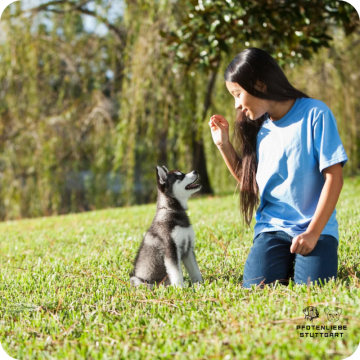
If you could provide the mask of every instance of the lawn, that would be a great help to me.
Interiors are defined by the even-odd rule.
[[[240,222],[238,194],[220,197],[200,197],[189,201],[189,212],[196,236],[196,255],[205,283],[196,288],[192,287],[184,269],[186,288],[160,287],[154,290],[130,288],[128,280],[134,258],[143,235],[151,223],[155,212],[155,204],[36,219],[0,223],[0,277],[0,342],[9,355],[17,359],[241,359],[345,359],[355,352],[360,339],[360,177],[346,178],[337,207],[340,237],[338,280],[326,283],[324,287],[291,284],[287,286],[278,284],[248,290],[241,287],[244,265],[252,244],[254,220],[250,229]],[[319,317],[311,321],[304,319],[303,309],[310,305],[318,307]],[[342,312],[338,321],[328,321],[325,308],[340,308]],[[346,329],[302,329],[297,327],[312,326],[346,326]]]

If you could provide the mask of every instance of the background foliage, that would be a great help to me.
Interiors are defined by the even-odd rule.
[[[359,104],[356,91],[360,84],[357,60],[360,55],[359,17],[355,10],[347,2],[318,1],[309,6],[309,1],[156,1],[141,0],[115,1],[73,1],[59,0],[39,3],[15,2],[6,9],[1,19],[0,60],[0,219],[9,219],[65,213],[154,201],[156,197],[155,168],[157,164],[186,171],[196,169],[200,172],[205,192],[219,194],[235,190],[236,185],[212,141],[207,123],[211,113],[221,113],[231,122],[234,117],[234,104],[224,85],[223,74],[227,65],[238,52],[249,46],[261,47],[272,54],[283,68],[291,83],[309,95],[325,102],[334,113],[349,160],[344,170],[346,175],[358,173],[360,168],[360,143]],[[91,17],[98,26],[89,30],[87,23]]]

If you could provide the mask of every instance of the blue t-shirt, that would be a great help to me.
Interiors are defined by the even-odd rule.
[[[293,237],[305,232],[314,215],[325,180],[322,173],[323,169],[340,162],[344,166],[348,159],[339,135],[335,118],[331,111],[325,103],[319,100],[308,98],[298,98],[288,113],[281,119],[274,121],[267,118],[260,129],[257,138],[257,158],[258,164],[256,178],[260,194],[260,204],[256,212],[255,238],[261,232],[281,230]],[[336,218],[336,208],[332,214],[322,233],[334,236],[339,242],[338,225]]]

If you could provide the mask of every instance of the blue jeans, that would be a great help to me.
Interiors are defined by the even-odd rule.
[[[268,284],[273,283],[277,280],[284,285],[288,284],[288,275],[294,263],[294,282],[297,284],[307,283],[308,279],[315,284],[320,279],[323,284],[331,278],[337,278],[338,258],[337,252],[338,248],[338,242],[336,238],[330,235],[321,235],[314,249],[308,254],[304,256],[290,253],[290,249],[293,237],[283,231],[272,231],[258,234],[253,241],[253,245],[251,249],[245,264],[243,279],[243,288],[251,288],[251,284],[259,285],[262,289],[264,284]]]

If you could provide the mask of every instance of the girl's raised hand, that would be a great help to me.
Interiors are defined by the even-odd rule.
[[[221,115],[214,115],[210,118],[209,125],[210,127],[213,140],[216,146],[221,147],[225,145],[229,142],[229,124],[225,118]]]

